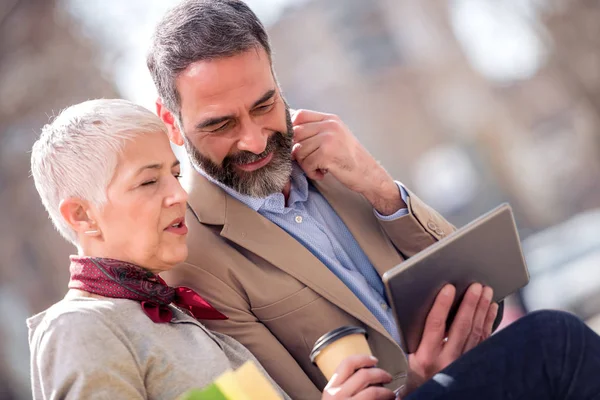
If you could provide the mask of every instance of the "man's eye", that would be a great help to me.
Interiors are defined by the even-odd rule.
[[[272,104],[268,104],[256,107],[255,110],[256,111],[261,112],[265,112],[270,110],[274,105],[274,103],[270,103]]]
[[[230,123],[228,122],[222,125],[217,128],[213,129],[208,132],[212,132],[210,133],[220,132],[226,130],[230,125]]]
[[[178,172],[173,175],[173,176],[177,178],[178,179],[182,178],[182,176],[180,172]]]

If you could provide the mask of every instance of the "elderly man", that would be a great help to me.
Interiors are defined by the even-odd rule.
[[[309,360],[310,347],[321,335],[344,324],[366,327],[370,344],[381,366],[394,377],[388,387],[416,387],[490,336],[499,305],[491,303],[492,289],[475,283],[468,291],[448,334],[444,323],[455,294],[452,286],[443,289],[434,306],[419,349],[407,357],[400,346],[398,332],[384,292],[381,274],[450,233],[455,228],[396,181],[373,158],[336,116],[303,110],[291,114],[273,72],[270,45],[264,27],[244,2],[236,0],[184,1],[169,12],[157,26],[147,63],[159,92],[156,111],[168,127],[171,142],[185,146],[195,171],[189,177],[190,254],[187,263],[164,276],[171,283],[193,287],[230,318],[225,321],[208,321],[209,328],[231,335],[251,350],[283,389],[294,398],[317,398],[326,382]]]

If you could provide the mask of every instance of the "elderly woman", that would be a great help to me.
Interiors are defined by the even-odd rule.
[[[70,107],[44,128],[40,138],[33,146],[31,162],[34,181],[42,201],[58,231],[77,248],[77,255],[71,256],[69,290],[64,298],[45,311],[28,319],[33,391],[34,399],[92,398],[137,399],[173,399],[190,389],[206,386],[227,369],[234,369],[253,357],[244,347],[229,337],[207,330],[199,320],[227,318],[190,289],[168,287],[158,275],[185,260],[187,255],[185,214],[187,194],[179,184],[180,165],[170,147],[165,128],[161,121],[148,110],[123,100],[92,100]],[[357,357],[344,362],[323,398],[392,398],[394,394],[376,384],[392,381],[387,373],[375,368],[354,374],[359,367],[373,367],[377,361],[368,357]]]

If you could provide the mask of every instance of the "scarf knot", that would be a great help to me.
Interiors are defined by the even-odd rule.
[[[174,304],[186,311],[199,320],[227,319],[228,318],[213,307],[197,293],[188,287],[171,287],[159,276],[134,264],[107,258],[83,257],[71,256],[69,288],[81,290],[107,297],[128,299],[140,302],[142,309],[154,323],[169,323],[172,318],[172,311],[169,305]]]

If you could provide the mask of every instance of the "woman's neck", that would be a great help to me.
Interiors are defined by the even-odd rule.
[[[85,297],[86,298],[105,298],[107,297],[95,294],[85,291],[77,289],[69,289],[69,290],[66,295],[65,294],[64,300],[70,300],[72,299]]]
[[[82,247],[78,247],[78,252],[77,256],[80,257],[103,258],[116,260],[135,265],[143,269],[151,272],[157,275],[163,272],[171,269],[175,265],[161,265],[161,268],[155,267],[150,268],[135,261],[131,260],[126,257],[118,255],[110,255],[110,253],[99,251],[89,251]]]

